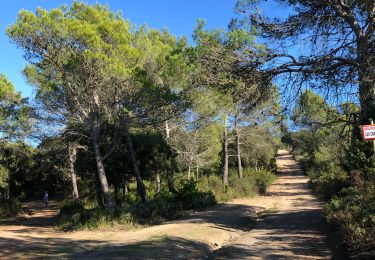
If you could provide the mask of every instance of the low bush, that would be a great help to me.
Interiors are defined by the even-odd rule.
[[[229,194],[228,194],[223,186],[222,178],[216,175],[212,175],[208,176],[202,176],[197,184],[198,189],[202,191],[207,191],[205,192],[211,191],[218,202],[229,201],[231,198]]]
[[[181,183],[180,188],[174,193],[164,190],[157,194],[146,203],[137,202],[124,205],[120,207],[114,207],[113,209],[89,208],[80,202],[66,201],[60,211],[57,224],[61,229],[89,229],[101,227],[108,227],[116,225],[131,226],[138,224],[157,224],[163,221],[176,218],[184,212],[188,210],[200,208],[215,204],[216,202],[214,195],[210,192],[199,191],[194,181],[190,180],[186,180]]]
[[[114,207],[113,209],[93,208],[86,208],[82,203],[78,202],[69,202],[64,205],[60,211],[58,218],[57,225],[60,229],[68,230],[77,229],[94,229],[100,227],[109,227],[117,225],[129,226],[133,226],[136,222],[134,216],[130,213],[129,209],[120,207]]]
[[[212,192],[213,191],[199,191],[196,182],[190,180],[182,182],[182,186],[175,195],[175,200],[181,203],[184,210],[197,209],[209,206],[210,205],[216,204],[216,200]]]
[[[350,186],[350,182],[348,176],[348,175],[345,171],[338,167],[330,167],[329,169],[321,170],[314,168],[308,170],[307,173],[310,178],[310,184],[314,190],[316,195],[320,198],[326,200],[330,200],[333,196],[338,194],[342,190]]]
[[[133,213],[138,219],[142,219],[146,222],[156,223],[168,219],[173,219],[179,216],[184,212],[188,210],[197,209],[216,204],[216,200],[214,194],[210,191],[199,191],[196,182],[192,180],[183,180],[178,190],[174,193],[164,190],[156,195],[145,204],[137,203]]]
[[[270,171],[261,169],[257,171],[251,168],[245,168],[243,172],[244,173],[244,177],[240,179],[237,177],[237,173],[234,169],[230,169],[229,176],[229,186],[226,188],[223,187],[222,180],[221,176],[214,175],[208,176],[204,176],[199,180],[198,187],[200,190],[207,191],[211,191],[214,193],[216,200],[222,202],[229,201],[236,198],[250,197],[255,195],[259,193],[261,194],[266,192],[266,190],[274,180],[276,176]]]
[[[255,184],[257,188],[258,193],[263,194],[265,193],[267,189],[272,183],[275,180],[276,176],[272,172],[265,170],[257,170],[259,171],[254,171],[250,173],[248,173],[255,177]]]
[[[10,200],[1,199],[0,202],[0,218],[4,218],[16,216],[15,215],[20,211],[21,207],[19,201],[15,199],[8,199]]]
[[[328,221],[338,227],[339,230],[344,241],[352,251],[364,255],[375,254],[375,185],[367,181],[362,188],[352,187],[344,189],[338,196],[334,196],[325,206],[324,211]]]
[[[185,212],[190,210],[203,208],[217,203],[217,201],[227,201],[237,198],[253,196],[258,193],[264,193],[276,176],[271,172],[266,170],[256,171],[252,169],[244,169],[244,178],[239,179],[233,169],[231,169],[229,181],[230,186],[224,189],[221,177],[216,175],[206,176],[201,176],[198,182],[181,176],[176,186],[176,192],[171,192],[165,187],[158,193],[149,193],[149,200],[145,203],[141,203],[135,196],[132,200],[129,196],[127,203],[117,206],[112,209],[106,209],[98,208],[95,203],[87,203],[87,201],[75,202],[67,200],[64,204],[59,213],[57,225],[63,229],[92,229],[100,227],[109,227],[117,225],[128,227],[140,224],[156,224],[179,217]],[[136,187],[130,186],[130,191]]]

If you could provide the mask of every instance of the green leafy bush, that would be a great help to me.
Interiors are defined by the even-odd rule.
[[[253,171],[252,173],[248,173],[255,177],[255,184],[257,188],[258,193],[263,194],[265,193],[267,189],[272,183],[275,179],[276,177],[272,172],[265,170],[261,169],[263,170]]]
[[[133,226],[137,223],[134,217],[131,213],[131,209],[126,207],[115,207],[111,209],[105,209],[96,207],[94,208],[87,208],[84,204],[80,202],[66,201],[64,205],[61,209],[58,216],[57,226],[62,229],[66,230],[79,229],[94,229],[100,227],[109,227],[117,225],[129,226]]]
[[[202,176],[197,184],[199,190],[206,191],[212,191],[216,200],[220,202],[224,201],[228,201],[231,199],[230,195],[226,192],[223,186],[222,178],[216,175],[212,175],[208,176]]]
[[[182,183],[182,186],[175,195],[175,200],[181,203],[184,210],[188,210],[193,209],[202,208],[216,203],[216,199],[211,191],[200,191],[198,190],[196,182],[192,180],[187,180]]]
[[[167,219],[173,219],[177,217],[185,211],[195,209],[201,208],[216,204],[215,197],[211,191],[199,191],[196,182],[192,180],[183,180],[178,190],[174,193],[164,190],[156,195],[150,200],[146,204],[138,203],[135,205],[133,213],[139,219],[147,220],[145,222],[157,223]]]
[[[180,188],[174,193],[164,190],[157,194],[146,203],[136,202],[124,205],[121,207],[115,207],[111,209],[104,209],[96,207],[90,208],[85,205],[81,202],[66,201],[59,214],[58,221],[58,226],[63,229],[79,229],[86,228],[88,229],[118,225],[129,226],[133,226],[137,224],[157,224],[165,220],[173,219],[179,216],[185,211],[205,207],[216,203],[214,195],[210,192],[199,191],[194,181],[190,180],[186,180],[181,183]]]
[[[225,189],[223,186],[221,177],[216,175],[204,176],[199,180],[198,185],[198,189],[205,191],[212,191],[214,194],[217,201],[229,201],[236,198],[251,197],[259,193],[265,193],[267,188],[271,185],[276,176],[270,171],[262,169],[257,171],[251,168],[245,168],[243,171],[244,177],[240,179],[237,177],[237,173],[235,169],[230,169],[229,174],[229,186]]]
[[[142,203],[136,198],[128,199],[126,204],[109,209],[98,208],[95,203],[90,203],[86,201],[66,201],[60,211],[58,219],[58,226],[63,229],[91,229],[101,227],[110,227],[115,225],[132,226],[139,224],[157,224],[167,220],[174,219],[180,216],[185,212],[190,210],[203,208],[217,203],[217,201],[228,201],[235,198],[250,197],[258,193],[263,193],[272,182],[276,176],[271,172],[266,170],[257,171],[250,169],[244,169],[244,178],[239,179],[233,168],[231,169],[229,181],[229,188],[224,189],[221,177],[216,175],[206,176],[202,176],[197,183],[192,179],[180,178],[176,186],[176,192],[170,192],[167,188],[162,189],[160,193],[149,193],[150,198],[146,203]],[[131,185],[130,190],[135,189],[135,185]],[[150,182],[146,185],[152,185]]]
[[[10,200],[1,199],[0,202],[0,218],[3,218],[15,216],[20,210],[21,209],[19,201],[15,199],[8,199]]]
[[[352,187],[344,189],[338,196],[334,196],[330,202],[325,205],[324,211],[329,222],[337,226],[345,242],[350,248],[352,250],[361,254],[369,254],[372,250],[373,254],[375,250],[375,184],[367,182],[363,188]]]
[[[329,169],[321,170],[314,168],[310,169],[307,173],[310,178],[310,184],[313,188],[317,196],[322,199],[327,200],[331,199],[334,195],[338,194],[342,189],[349,187],[350,184],[347,173],[338,167],[330,167]]]

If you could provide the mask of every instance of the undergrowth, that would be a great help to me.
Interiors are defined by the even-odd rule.
[[[258,193],[264,193],[276,176],[271,172],[266,170],[261,170],[257,171],[249,169],[244,169],[244,178],[241,179],[237,178],[235,172],[231,170],[229,181],[229,188],[224,188],[220,177],[215,175],[207,176],[201,176],[197,182],[191,179],[182,178],[178,184],[176,192],[171,192],[165,187],[158,193],[149,193],[149,200],[145,203],[141,203],[132,191],[125,202],[110,209],[105,209],[95,206],[95,204],[86,200],[80,202],[66,201],[60,211],[57,223],[57,227],[64,230],[87,229],[92,229],[114,227],[122,226],[124,228],[130,228],[139,225],[148,225],[157,224],[180,217],[189,210],[194,210],[204,208],[215,204],[218,202],[228,201],[237,198],[253,196]]]
[[[299,154],[298,159],[302,162],[307,173],[310,178],[310,183],[316,195],[325,201],[324,212],[327,221],[335,227],[342,243],[347,251],[348,254],[357,258],[369,258],[373,259],[375,255],[375,169],[372,161],[367,159],[359,149],[354,153],[347,155],[341,161],[336,158],[340,157],[332,150],[326,148],[322,148],[309,155],[305,154]]]
[[[3,199],[1,200],[0,201],[0,218],[6,218],[15,216],[19,211],[21,209],[19,201],[15,199],[11,199],[7,200]]]
[[[197,184],[199,189],[205,191],[212,191],[215,196],[216,200],[220,202],[224,202],[229,201],[233,199],[247,197],[251,197],[257,194],[261,194],[265,193],[268,186],[272,183],[276,176],[271,172],[267,170],[256,170],[249,168],[245,168],[243,171],[244,177],[240,179],[237,176],[237,172],[233,169],[230,170],[229,175],[229,183],[228,187],[223,187],[221,177],[216,175],[206,176],[202,176]]]
[[[110,209],[105,209],[97,207],[90,208],[85,206],[82,202],[68,202],[61,208],[58,219],[58,227],[64,229],[94,229],[100,227],[109,227],[117,225],[134,226],[138,224],[147,225],[154,224],[158,224],[166,220],[174,219],[178,217],[184,212],[189,210],[201,208],[216,204],[216,200],[212,192],[198,191],[196,184],[193,180],[187,180],[182,183],[180,188],[174,193],[170,192],[165,189],[155,195],[145,203],[141,203],[139,200],[126,202],[122,205],[116,206]]]

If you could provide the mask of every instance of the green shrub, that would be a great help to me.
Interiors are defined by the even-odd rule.
[[[184,210],[196,209],[197,208],[202,208],[216,203],[216,199],[211,191],[199,191],[197,187],[197,183],[192,180],[188,180],[183,182],[181,187],[175,195],[175,200],[181,203]]]
[[[214,195],[217,201],[221,202],[224,201],[229,201],[230,199],[223,186],[222,178],[219,176],[215,175],[212,175],[208,176],[202,176],[197,184],[198,189],[202,191],[207,191],[205,192],[211,191]]]
[[[153,199],[149,200],[146,204],[139,203],[134,213],[138,218],[143,219],[148,219],[148,222],[157,222],[166,219],[172,219],[178,217],[182,213],[187,210],[197,209],[216,204],[216,201],[214,195],[211,191],[199,191],[197,187],[197,183],[192,180],[183,180],[180,184],[178,190],[174,193],[165,190],[155,195]]]
[[[254,176],[250,176],[245,173],[243,178],[239,178],[235,175],[231,174],[229,178],[229,185],[226,192],[230,194],[230,198],[232,199],[246,197],[251,197],[255,195],[256,195],[257,191],[256,182]]]
[[[63,229],[88,229],[118,225],[133,226],[137,224],[158,224],[165,220],[173,219],[179,216],[185,211],[205,207],[216,203],[214,195],[210,192],[198,191],[195,181],[189,180],[185,180],[179,185],[180,187],[175,194],[163,189],[162,192],[155,194],[153,198],[146,203],[136,202],[125,205],[121,207],[114,207],[113,209],[91,208],[86,207],[82,202],[78,202],[66,201],[59,214],[58,221],[58,226]]]
[[[350,183],[347,173],[338,167],[332,167],[329,169],[321,170],[314,168],[310,169],[307,173],[310,178],[310,184],[313,188],[317,196],[325,200],[330,200],[333,196],[338,194],[342,189],[349,187]]]
[[[245,177],[238,179],[236,169],[231,168],[229,171],[229,186],[225,189],[223,185],[221,176],[213,175],[208,176],[204,176],[199,180],[198,185],[198,189],[205,191],[212,191],[215,196],[216,200],[222,202],[229,201],[236,198],[251,197],[259,193],[264,193],[271,184],[275,178],[275,175],[270,171],[261,169],[257,171],[253,169],[249,168],[244,168],[243,172]]]
[[[111,209],[105,209],[96,207],[94,208],[87,208],[82,202],[76,201],[65,201],[64,204],[60,210],[58,217],[57,226],[61,228],[66,230],[79,229],[94,229],[100,227],[107,227],[117,225],[124,225],[131,226],[135,224],[135,220],[129,209],[125,207],[115,207]]]
[[[330,202],[325,205],[324,211],[328,221],[338,227],[339,231],[340,231],[345,243],[349,246],[350,249],[361,254],[365,253],[374,252],[375,248],[375,184],[367,182],[363,188],[350,187],[343,190],[338,196],[334,196]]]
[[[0,218],[12,217],[16,215],[20,210],[21,208],[20,203],[18,200],[14,199],[4,200],[6,199],[1,199],[0,202]]]
[[[267,189],[272,183],[275,179],[276,177],[272,172],[265,170],[260,170],[256,171],[253,171],[251,174],[254,176],[255,180],[255,184],[257,188],[258,193],[263,194],[265,193]]]
[[[136,198],[129,197],[126,204],[109,209],[98,208],[95,204],[84,201],[78,201],[74,202],[69,200],[65,201],[63,206],[60,211],[58,218],[58,226],[63,229],[91,229],[101,227],[108,227],[116,225],[131,226],[139,224],[157,224],[167,220],[174,219],[180,216],[185,212],[190,210],[203,208],[217,203],[217,201],[227,201],[235,198],[248,197],[255,195],[258,192],[265,192],[266,188],[271,184],[275,177],[272,172],[264,170],[257,171],[250,169],[244,169],[244,178],[239,179],[232,168],[229,179],[229,187],[224,190],[221,177],[214,175],[201,177],[198,182],[184,178],[179,178],[176,184],[176,192],[171,192],[165,188],[159,193],[150,193],[149,199],[146,203],[142,203]],[[130,185],[131,194],[135,194],[135,185]],[[149,189],[153,188],[151,182],[148,182]]]
[[[79,212],[85,210],[84,203],[80,201],[73,201],[69,199],[67,199],[63,202],[63,206],[60,209],[59,213],[62,214],[70,214],[74,212]]]

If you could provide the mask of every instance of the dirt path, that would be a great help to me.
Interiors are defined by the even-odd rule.
[[[264,212],[263,216],[259,219],[255,229],[252,230],[245,235],[239,237],[215,252],[215,258],[220,259],[330,259],[334,257],[327,243],[329,230],[324,221],[321,210],[321,204],[313,195],[308,186],[308,177],[305,176],[293,157],[285,151],[279,151],[279,155],[277,159],[278,171],[278,178],[269,189],[268,198],[264,197],[256,198],[256,200],[263,201],[270,214]]]
[[[262,196],[249,199],[236,200],[230,203],[223,203],[201,212],[197,212],[188,216],[184,219],[160,225],[132,231],[81,231],[69,233],[63,233],[57,232],[50,226],[53,222],[53,216],[57,213],[56,205],[47,210],[29,203],[34,214],[27,216],[21,221],[13,221],[0,222],[0,258],[36,258],[40,257],[79,258],[114,258],[137,259],[244,259],[248,258],[273,259],[288,258],[329,259],[332,255],[327,245],[325,235],[327,231],[321,213],[321,205],[312,195],[307,186],[308,179],[304,176],[291,156],[281,150],[277,161],[280,173],[278,178],[271,187],[268,196]],[[257,222],[253,222],[254,216],[261,216]]]

